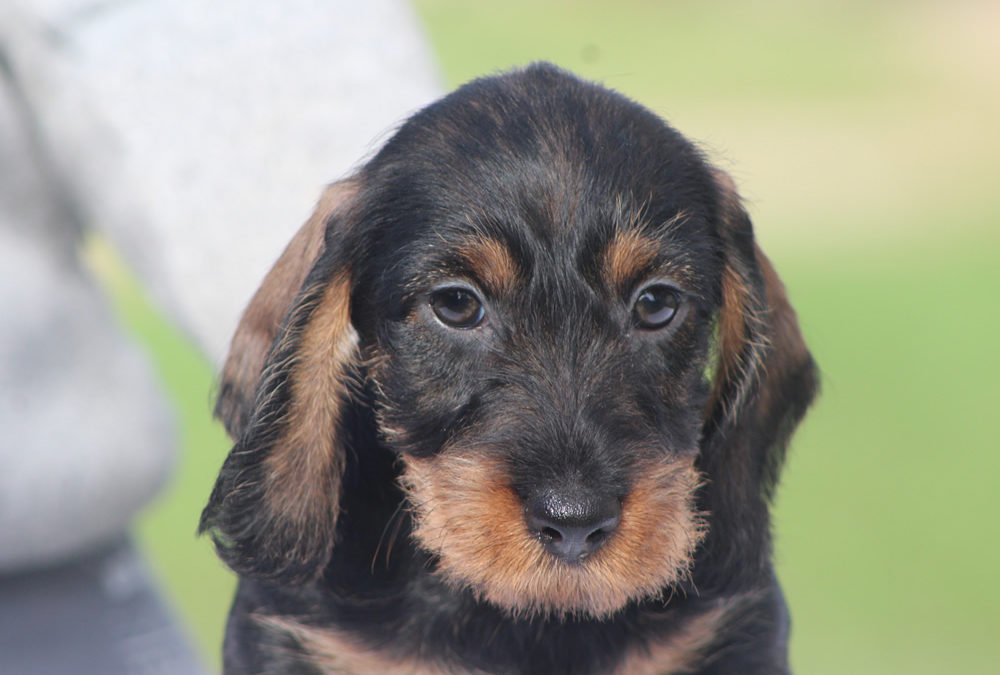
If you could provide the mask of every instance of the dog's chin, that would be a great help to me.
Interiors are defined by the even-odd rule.
[[[694,551],[705,532],[704,518],[693,509],[694,493],[701,480],[690,459],[657,464],[644,471],[623,502],[621,524],[608,541],[582,563],[570,566],[549,553],[524,525],[522,502],[504,480],[501,468],[478,457],[442,456],[428,459],[407,459],[403,480],[414,516],[414,539],[419,546],[437,559],[436,573],[450,586],[465,591],[515,617],[610,617],[631,603],[663,596],[687,577]]]
[[[586,565],[571,567],[555,560],[553,568],[538,572],[532,583],[506,585],[493,582],[493,578],[465,579],[455,575],[453,566],[441,565],[437,572],[449,586],[460,592],[471,592],[477,599],[498,609],[511,619],[520,620],[537,618],[558,620],[569,619],[609,619],[632,603],[647,600],[663,600],[668,596],[671,586],[686,573],[686,568],[664,576],[662,583],[649,588],[627,587],[607,584],[600,571],[586,569]]]

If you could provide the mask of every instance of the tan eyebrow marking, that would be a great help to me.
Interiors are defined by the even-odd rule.
[[[631,282],[645,271],[655,262],[659,249],[659,241],[635,229],[618,229],[606,248],[603,255],[601,268],[605,280],[610,288],[622,291]]]
[[[669,273],[682,280],[690,276],[691,268],[681,260],[660,260],[661,238],[670,235],[673,230],[689,218],[689,212],[682,210],[660,226],[653,228],[644,227],[642,223],[644,216],[642,210],[626,213],[624,205],[619,202],[616,228],[613,236],[604,248],[600,258],[601,272],[608,287],[620,293],[628,292],[630,285],[651,272]]]
[[[475,277],[491,291],[495,294],[502,294],[512,286],[516,281],[520,272],[519,267],[508,248],[500,241],[492,237],[478,236],[464,243],[458,250],[458,254],[470,267]]]

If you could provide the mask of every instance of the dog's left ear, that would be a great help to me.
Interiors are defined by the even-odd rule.
[[[328,187],[313,214],[271,269],[241,318],[224,368],[216,412],[235,441],[201,517],[199,532],[210,532],[221,558],[239,574],[297,582],[316,576],[328,560],[333,543],[345,457],[343,415],[351,401],[351,385],[359,360],[356,333],[350,321],[350,295],[354,271],[348,262],[345,241],[351,229],[352,207],[358,188],[351,180]]]
[[[705,427],[703,450],[717,475],[709,479],[715,481],[733,481],[726,489],[731,493],[740,489],[759,491],[756,497],[770,498],[782,463],[787,442],[816,393],[818,382],[816,367],[808,350],[783,285],[770,262],[755,242],[752,225],[729,176],[717,170],[715,175],[718,203],[718,230],[723,250],[723,272],[721,280],[721,307],[718,317],[718,359],[712,396]],[[747,505],[755,496],[748,494],[740,502]]]

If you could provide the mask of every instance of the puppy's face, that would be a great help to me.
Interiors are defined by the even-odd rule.
[[[438,557],[440,575],[515,613],[578,612],[605,615],[636,599],[660,592],[684,575],[703,528],[692,498],[700,479],[693,466],[710,388],[706,373],[719,265],[709,226],[712,180],[689,147],[640,111],[618,106],[606,120],[584,112],[578,99],[547,101],[555,110],[543,111],[530,91],[510,100],[503,117],[462,100],[406,137],[404,160],[374,166],[377,205],[390,200],[409,204],[406,210],[368,214],[364,220],[380,223],[368,244],[370,266],[353,298],[382,438],[402,457],[417,542]]]
[[[725,485],[722,474],[703,476],[704,465],[733,467],[732,504],[759,499],[776,469],[766,450],[782,444],[811,394],[811,363],[776,277],[753,243],[752,229],[727,178],[707,165],[693,146],[654,115],[616,94],[543,66],[473,83],[415,115],[353,179],[335,186],[269,276],[244,316],[224,373],[219,409],[237,441],[202,519],[228,563],[243,574],[291,580],[314,575],[330,557],[345,459],[341,427],[344,410],[372,402],[375,438],[398,456],[416,544],[430,554],[439,577],[515,615],[564,614],[610,615],[630,602],[660,595],[684,578],[708,526],[694,499],[703,480]],[[733,444],[725,438],[737,418],[758,422],[743,430],[755,443]],[[369,394],[359,398],[346,383],[354,373]]]

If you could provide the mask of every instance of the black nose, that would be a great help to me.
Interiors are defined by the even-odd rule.
[[[529,499],[526,504],[526,519],[529,530],[539,539],[550,553],[570,564],[578,564],[596,551],[609,539],[621,521],[621,505],[617,497],[600,495],[577,490],[563,491],[545,490]]]

